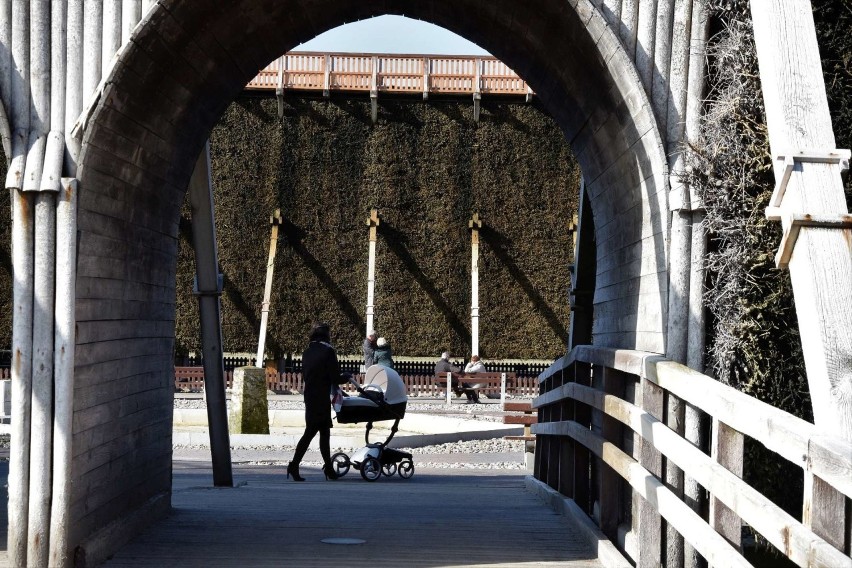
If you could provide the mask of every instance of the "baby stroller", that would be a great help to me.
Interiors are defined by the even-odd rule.
[[[354,380],[350,379],[358,391],[359,396],[344,396],[340,402],[340,407],[336,414],[338,423],[345,424],[366,422],[365,442],[366,446],[356,451],[351,457],[341,451],[332,455],[332,466],[341,478],[353,467],[360,472],[363,479],[371,482],[377,480],[381,475],[392,476],[396,473],[404,479],[412,478],[414,471],[412,454],[387,447],[397,431],[399,422],[404,416],[407,403],[406,389],[399,375],[392,369],[378,365],[374,365],[367,369],[363,387]],[[369,435],[375,421],[395,420],[390,434],[384,442],[370,443]]]

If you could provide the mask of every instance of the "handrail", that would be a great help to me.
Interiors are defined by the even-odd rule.
[[[322,91],[326,96],[332,91],[365,92],[372,94],[385,93],[421,93],[426,97],[431,94],[463,95],[468,94],[514,95],[530,98],[533,93],[526,82],[500,60],[487,56],[458,56],[411,54],[289,52],[274,60],[257,74],[245,87],[250,90],[303,91]]]
[[[813,424],[794,416],[678,363],[666,359],[658,354],[638,351],[614,349],[584,345],[575,347],[570,354],[560,359],[539,376],[539,383],[579,361],[601,366],[636,375],[651,382],[713,416],[730,427],[758,441],[790,462],[810,471],[831,484],[848,497],[852,497],[852,443],[826,435]]]
[[[812,425],[684,366],[652,353],[580,345],[539,375],[540,394],[532,403],[539,411],[539,424],[532,427],[543,443],[537,444],[536,477],[569,494],[576,489],[575,476],[588,476],[588,466],[581,460],[573,473],[566,473],[566,459],[573,459],[574,452],[562,443],[549,444],[548,439],[565,437],[581,444],[618,473],[714,565],[713,556],[719,553],[707,531],[714,529],[706,521],[696,528],[693,511],[671,506],[667,499],[676,498],[641,462],[650,455],[639,450],[642,458],[632,457],[617,446],[622,436],[613,434],[611,419],[631,429],[661,455],[699,483],[705,490],[800,566],[852,566],[852,560],[843,549],[843,534],[849,527],[827,529],[819,518],[821,501],[839,503],[842,518],[843,496],[852,498],[852,443],[825,434]],[[801,524],[721,464],[676,433],[648,411],[612,393],[612,385],[632,380],[639,380],[634,390],[644,392],[646,383],[658,387],[657,413],[666,391],[712,416],[719,436],[746,434],[805,470],[806,476],[813,476],[813,495],[805,495],[805,521]],[[647,530],[659,531],[659,523],[644,527],[636,517],[630,520],[638,542],[648,550],[647,540],[659,543]],[[595,420],[581,410],[566,410],[579,402],[605,418],[596,422],[604,434],[595,433]],[[607,392],[588,386],[594,376]],[[619,512],[600,512],[599,517],[610,519]],[[659,468],[652,458],[648,466],[659,475]],[[599,492],[617,492],[616,488],[609,487]],[[653,487],[653,498],[648,497],[649,487]],[[601,509],[614,507],[602,502]],[[738,537],[739,527],[730,528]],[[730,557],[721,564],[732,565]],[[571,479],[566,486],[562,475]],[[548,464],[559,464],[555,471]]]

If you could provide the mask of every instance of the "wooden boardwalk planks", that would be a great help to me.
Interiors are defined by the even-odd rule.
[[[173,515],[163,523],[152,528],[116,554],[105,566],[114,567],[157,566],[287,566],[313,567],[338,565],[357,566],[523,566],[592,568],[600,565],[579,535],[574,534],[569,523],[524,489],[524,475],[487,471],[461,473],[453,470],[417,470],[413,479],[383,478],[373,483],[364,482],[355,471],[336,482],[325,482],[316,468],[303,468],[308,481],[302,483],[286,482],[281,466],[248,466],[238,469],[234,478],[243,485],[234,489],[212,489],[206,465],[196,470],[187,462],[175,462]],[[323,544],[321,539],[347,537],[366,540],[364,544],[347,546]]]

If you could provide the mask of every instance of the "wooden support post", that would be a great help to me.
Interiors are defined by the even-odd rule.
[[[590,498],[590,482],[589,473],[591,452],[577,441],[574,445],[574,501],[588,514],[592,513]],[[591,427],[591,410],[588,405],[580,403],[574,403],[574,421],[586,430]],[[578,362],[575,366],[575,382],[585,386],[591,386],[592,372],[591,364]]]
[[[475,212],[469,222],[468,226],[471,233],[471,355],[479,355],[479,268],[478,264],[479,256],[479,232],[482,226],[482,221],[479,217],[478,212]],[[501,405],[504,401],[505,391],[503,387],[501,390]]]
[[[835,227],[802,227],[789,261],[789,266],[815,422],[822,430],[852,441],[852,379],[848,363],[852,358],[852,258],[849,248],[852,230]],[[752,3],[751,10],[772,155],[808,154],[814,150],[834,150],[836,146],[823,80],[821,64],[810,0],[785,0],[784,2]],[[808,216],[840,217],[848,214],[839,163],[802,161],[790,168],[780,208],[789,217]],[[788,169],[783,162],[775,161],[776,183],[781,183]]]
[[[545,482],[546,476],[546,466],[544,456],[544,445],[547,441],[548,436],[537,436],[537,442],[535,452],[533,476],[540,481]],[[545,422],[546,418],[546,414],[543,408],[538,408],[536,412],[539,424]],[[538,384],[538,395],[540,396],[546,392],[546,381]]]
[[[558,489],[560,485],[560,460],[561,438],[557,436],[546,436],[547,442],[546,446],[547,458],[547,472],[546,483],[554,489]],[[561,415],[561,405],[557,404],[550,404],[546,409],[546,422],[557,422],[565,418]],[[555,375],[548,379],[548,392],[561,387],[562,380],[561,376]]]
[[[617,540],[618,528],[621,518],[622,477],[605,463],[601,463],[599,478],[600,485],[598,490],[599,506],[599,525],[602,532],[614,542]],[[623,399],[624,393],[626,376],[623,372],[605,367],[596,367],[600,372],[600,387],[604,393],[616,396]],[[617,419],[604,415],[602,417],[601,434],[604,439],[620,448],[623,437],[623,426]]]
[[[685,549],[684,548],[685,542],[682,536],[671,523],[664,521],[665,530],[664,565],[670,568],[677,568],[683,565]],[[670,393],[666,393],[665,400],[666,405],[665,420],[668,427],[683,437],[685,432],[685,415],[686,405],[684,401]],[[679,498],[683,499],[684,483],[684,473],[671,459],[664,459],[665,484]]]
[[[374,301],[375,279],[375,257],[377,234],[377,228],[381,222],[377,209],[371,209],[370,215],[366,221],[369,228],[368,238],[369,240],[368,245],[369,249],[368,254],[368,267],[366,317],[366,327],[365,336],[374,330]],[[450,389],[450,382],[448,378],[447,388]]]
[[[474,62],[475,68],[475,75],[473,89],[474,117],[474,121],[478,123],[480,118],[481,88],[481,73],[482,61],[480,58],[476,58]]]
[[[201,152],[190,180],[188,194],[192,217],[193,242],[196,261],[196,291],[199,301],[204,378],[214,486],[233,486],[232,468],[225,396],[225,382],[222,343],[220,298],[222,290],[221,278],[218,272],[218,257],[217,253],[209,147],[209,142]]]
[[[272,287],[274,268],[274,261],[276,254],[279,228],[283,221],[280,209],[276,209],[274,213],[270,217],[271,231],[270,244],[267,263],[267,269],[263,300],[261,312],[261,319],[256,358],[256,367],[263,368],[264,362],[265,341],[267,329]]]
[[[575,480],[574,475],[574,464],[575,448],[576,442],[568,436],[562,436],[557,441],[559,444],[559,463],[554,465],[559,467],[559,485],[556,489],[561,493],[573,499],[574,495]],[[575,402],[570,400],[565,400],[559,404],[560,420],[573,420]],[[562,377],[562,384],[573,381],[573,368],[564,370],[560,373]]]
[[[371,118],[374,125],[377,121],[377,110],[378,84],[377,78],[379,61],[377,56],[373,56],[371,59],[371,65],[372,69],[371,76],[370,94],[371,106]]]
[[[712,425],[711,456],[715,461],[736,475],[741,478],[743,471],[744,436],[740,433],[714,417]],[[710,501],[709,524],[739,551],[741,548],[741,538],[742,522],[738,515],[711,494]]]
[[[594,221],[589,197],[585,189],[585,182],[581,178],[580,207],[578,214],[578,221],[574,221],[569,229],[574,233],[573,246],[573,268],[571,276],[571,288],[569,301],[571,308],[570,329],[568,343],[569,350],[576,346],[591,343],[593,311],[594,307],[593,302],[596,274],[596,256],[594,234]]]
[[[804,473],[804,496],[802,522],[816,534],[837,549],[849,554],[848,532],[846,526],[846,502],[845,495],[835,489],[828,483],[813,474],[810,470],[806,469]]]
[[[423,77],[422,79],[423,83],[422,87],[423,95],[423,101],[428,100],[429,90],[429,73],[430,61],[428,57],[423,57]]]
[[[661,564],[662,534],[662,520],[660,515],[650,503],[634,492],[633,515],[633,528],[638,546],[636,564],[638,568],[658,568]],[[661,388],[647,380],[643,379],[640,386],[641,408],[657,419],[662,420],[664,409],[664,392]],[[662,478],[662,458],[660,453],[654,448],[653,443],[642,438],[640,442],[639,455],[640,465],[658,478]]]
[[[323,96],[327,98],[330,96],[330,77],[332,61],[330,54],[325,54],[324,59],[324,75],[323,92]]]

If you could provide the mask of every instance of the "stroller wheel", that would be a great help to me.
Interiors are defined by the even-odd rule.
[[[414,465],[412,459],[405,459],[399,463],[398,470],[398,475],[404,479],[408,479],[412,477],[414,473]]]
[[[368,457],[362,462],[360,471],[361,475],[364,480],[372,482],[378,479],[382,473],[382,467],[378,459],[374,457]]]
[[[342,452],[339,452],[334,454],[331,458],[332,467],[339,477],[346,475],[350,468],[351,463],[348,455]]]
[[[396,463],[391,462],[383,465],[382,471],[385,476],[390,477],[394,475],[397,471],[397,467]]]

